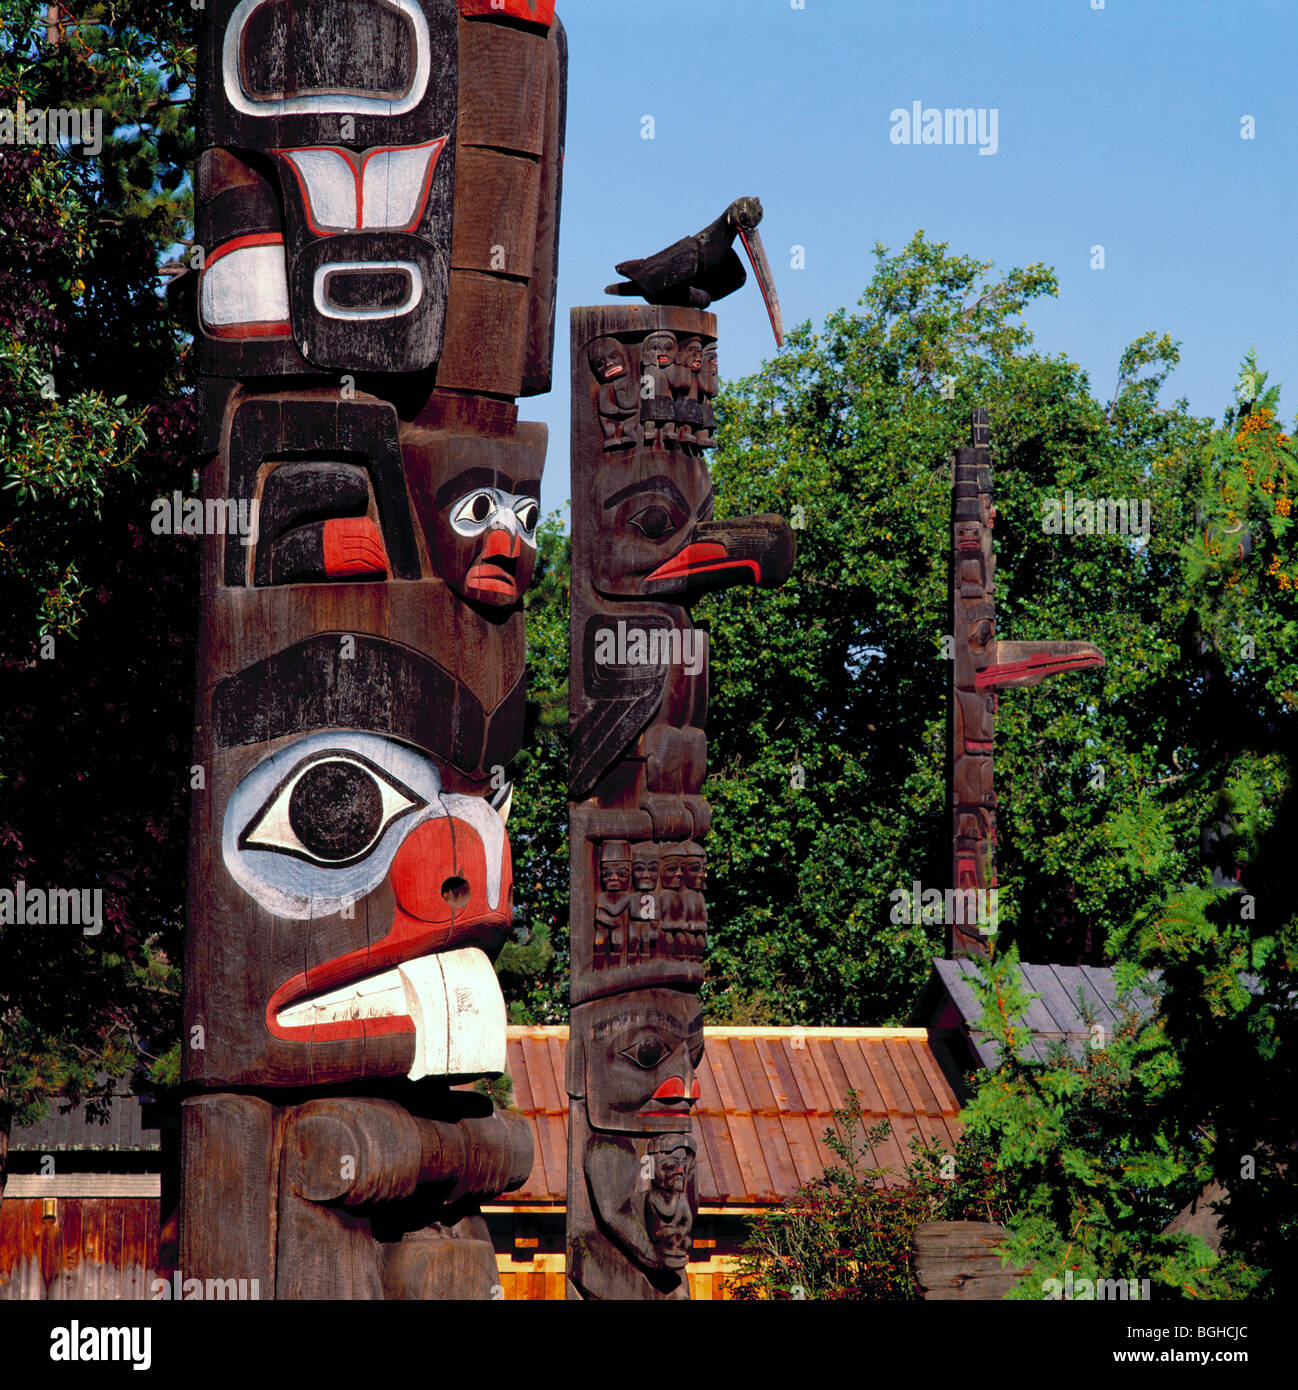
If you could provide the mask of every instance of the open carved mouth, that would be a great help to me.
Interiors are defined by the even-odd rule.
[[[501,554],[495,554],[482,559],[470,569],[466,578],[466,588],[494,595],[501,595],[514,598],[518,595],[516,572],[518,557]]]
[[[274,1034],[289,1041],[317,1042],[414,1031],[414,1058],[407,1078],[440,1077],[463,1080],[502,1073],[506,1065],[506,1010],[496,974],[486,954],[475,946],[418,957],[323,992],[304,994],[308,977],[299,975],[275,992],[267,1009],[267,1023]]]

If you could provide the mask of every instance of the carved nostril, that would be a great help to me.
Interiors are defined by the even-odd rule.
[[[470,895],[470,887],[465,879],[458,877],[452,877],[445,880],[441,889],[442,898],[455,909],[461,908],[468,902]]]

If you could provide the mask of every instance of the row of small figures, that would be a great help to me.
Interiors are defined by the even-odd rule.
[[[706,884],[706,854],[694,841],[665,844],[608,840],[601,844],[599,867],[600,890],[596,896],[593,969],[598,970],[655,958],[701,960],[706,947],[707,913],[703,890]]]
[[[719,384],[715,343],[705,347],[701,339],[693,336],[679,343],[675,334],[661,330],[645,337],[637,362],[635,349],[610,336],[597,339],[588,348],[589,365],[600,384],[597,400],[605,452],[634,446],[701,449],[714,447],[715,415],[711,403]]]

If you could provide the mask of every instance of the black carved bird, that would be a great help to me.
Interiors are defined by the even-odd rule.
[[[643,297],[649,304],[678,305],[706,309],[712,301],[729,295],[746,283],[746,271],[732,245],[737,236],[743,242],[759,281],[778,344],[783,342],[782,321],[770,267],[756,228],[764,213],[760,202],[756,197],[744,197],[733,202],[719,218],[699,233],[683,239],[649,257],[621,262],[615,270],[627,280],[605,287],[608,294]]]

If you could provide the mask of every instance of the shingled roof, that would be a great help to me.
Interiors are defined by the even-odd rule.
[[[700,1206],[725,1209],[770,1205],[783,1201],[837,1159],[821,1140],[850,1089],[859,1091],[867,1125],[886,1117],[892,1122],[892,1136],[874,1151],[873,1166],[889,1170],[884,1183],[898,1186],[912,1135],[954,1149],[960,1101],[932,1053],[926,1028],[705,1028],[705,1051],[699,1075],[702,1096],[695,1110]],[[509,1072],[514,1084],[514,1106],[531,1119],[536,1139],[534,1167],[523,1187],[497,1200],[499,1206],[561,1204],[567,1199],[567,1102],[563,1069],[568,1027],[513,1027],[509,1027]]]
[[[1052,1044],[1062,1042],[1073,1056],[1080,1058],[1095,1036],[1111,1038],[1130,1008],[1147,1018],[1156,1006],[1152,995],[1137,990],[1125,1005],[1118,1000],[1113,969],[1106,967],[1023,964],[1019,968],[1020,984],[1027,994],[1040,996],[1031,1002],[1022,1021],[1031,1032],[1019,1054],[1026,1060],[1047,1061]],[[975,967],[967,959],[934,961],[934,974],[916,1012],[936,1033],[961,1035],[976,1064],[993,1069],[1000,1064],[1000,1046],[987,1040],[978,1025],[983,1012],[969,980],[975,977]]]

